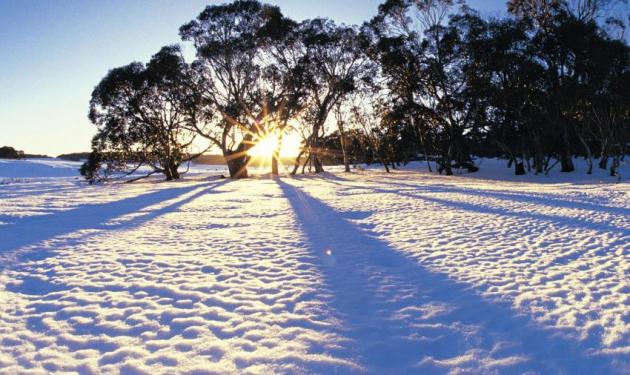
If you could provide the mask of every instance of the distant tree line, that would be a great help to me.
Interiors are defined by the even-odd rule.
[[[486,19],[458,0],[385,0],[375,17],[360,26],[340,25],[322,17],[298,22],[285,17],[279,8],[252,0],[242,0],[206,7],[196,19],[179,28],[183,41],[196,47],[196,59],[187,63],[179,46],[165,46],[147,64],[135,63],[111,70],[93,91],[89,118],[98,128],[91,155],[81,171],[91,182],[115,173],[145,167],[170,179],[180,178],[179,166],[209,149],[219,150],[226,159],[231,178],[248,177],[249,150],[265,137],[277,137],[277,149],[272,157],[271,172],[276,175],[283,137],[290,133],[299,134],[303,144],[292,173],[308,168],[321,173],[326,163],[343,162],[349,172],[351,163],[381,163],[387,171],[413,160],[425,159],[429,169],[450,175],[461,168],[476,172],[474,156],[506,157],[516,174],[545,173],[558,164],[562,172],[574,172],[573,158],[577,155],[585,157],[590,174],[595,165],[616,174],[630,144],[630,50],[624,35],[630,16],[612,17],[610,10],[626,1],[602,0],[508,0],[509,17]]]
[[[28,154],[21,150],[18,150],[13,147],[9,146],[2,146],[0,149],[0,159],[15,159],[38,158],[50,158],[46,155],[34,154]]]
[[[20,150],[16,150],[15,148],[8,146],[2,146],[4,147],[0,147],[0,158],[3,159],[23,159],[25,156],[24,152]]]
[[[70,153],[60,154],[56,157],[59,159],[78,162],[81,161],[87,160],[90,156],[90,152],[79,152],[75,153]]]

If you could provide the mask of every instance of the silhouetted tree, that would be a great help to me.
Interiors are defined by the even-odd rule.
[[[264,79],[266,61],[264,60],[269,33],[278,33],[284,19],[278,7],[263,4],[254,0],[240,0],[226,4],[209,6],[194,20],[180,28],[180,34],[185,41],[192,41],[197,51],[197,58],[193,65],[199,78],[196,84],[204,106],[203,111],[205,124],[197,129],[200,135],[211,141],[220,149],[227,160],[231,178],[248,177],[247,165],[250,159],[248,152],[265,132],[265,124],[270,123],[266,117],[270,101]]]
[[[356,82],[364,71],[363,56],[359,48],[357,33],[352,27],[336,25],[333,21],[325,19],[315,19],[302,22],[294,32],[299,35],[298,44],[294,48],[300,55],[299,60],[301,65],[300,70],[303,74],[302,86],[306,93],[307,106],[302,114],[303,123],[310,128],[304,146],[304,153],[308,154],[305,162],[312,162],[316,173],[323,172],[323,166],[320,159],[320,139],[325,130],[324,126],[332,110],[346,95],[354,90],[356,86]],[[297,163],[292,173],[297,171]]]
[[[419,128],[417,124],[422,123],[424,127],[432,129],[434,146],[439,153],[439,170],[451,175],[453,160],[457,166],[472,166],[465,135],[473,124],[474,112],[478,110],[478,101],[474,98],[465,96],[466,82],[462,64],[466,56],[462,54],[459,30],[455,24],[449,25],[444,24],[453,6],[461,2],[446,0],[411,1],[407,0],[389,0],[379,7],[379,14],[370,24],[378,38],[379,51],[390,88],[400,99],[405,107],[411,110],[413,121],[423,143],[428,131]]]
[[[193,137],[198,134],[224,153],[232,179],[248,176],[249,150],[266,137],[277,137],[277,145],[271,157],[271,174],[278,174],[279,156],[284,136],[291,131],[300,132],[303,146],[292,174],[300,168],[322,172],[324,162],[342,162],[348,172],[351,162],[380,160],[388,171],[412,160],[424,158],[431,172],[433,162],[440,173],[453,174],[456,167],[476,171],[473,155],[506,157],[516,174],[547,173],[558,163],[563,172],[574,171],[573,156],[584,155],[591,173],[598,154],[600,168],[607,168],[612,157],[611,174],[615,175],[629,145],[630,93],[629,46],[611,30],[624,28],[626,22],[613,13],[625,0],[509,0],[506,7],[515,17],[484,19],[460,0],[385,0],[374,18],[359,28],[337,24],[327,19],[311,19],[298,23],[283,16],[279,8],[251,0],[241,0],[206,7],[196,19],[180,28],[181,37],[195,45],[196,59],[189,67],[175,47],[165,48],[147,65],[136,63],[113,70],[95,90],[91,105],[91,119],[100,129],[92,144],[94,151],[82,171],[90,180],[133,166],[146,165],[170,179],[179,177],[178,165],[191,155]]]
[[[179,165],[195,157],[191,152],[196,133],[192,131],[197,120],[197,99],[190,87],[189,67],[184,60],[178,46],[165,47],[154,56],[148,64],[134,63],[111,70],[92,92],[89,117],[92,123],[97,126],[98,131],[92,142],[92,154],[81,170],[82,174],[90,181],[96,181],[120,172],[132,174],[142,167],[149,167],[149,175],[162,172],[167,180],[180,179]]]
[[[0,147],[0,158],[7,159],[19,159],[24,158],[24,152],[19,150],[14,149],[13,147],[7,146],[2,146],[4,147]]]

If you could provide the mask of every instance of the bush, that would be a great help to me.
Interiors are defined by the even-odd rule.
[[[12,147],[8,146],[2,146],[4,147],[0,147],[0,158],[7,159],[20,159],[24,158],[24,152],[22,151],[17,150]]]

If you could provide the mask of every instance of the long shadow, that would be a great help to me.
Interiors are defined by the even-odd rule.
[[[580,229],[584,229],[603,232],[607,232],[611,231],[626,236],[630,236],[630,229],[626,228],[622,228],[602,222],[596,223],[589,221],[579,217],[566,217],[546,214],[525,212],[474,204],[437,198],[419,194],[415,194],[398,191],[390,191],[376,188],[372,190],[376,193],[389,193],[396,194],[414,199],[418,199],[439,204],[447,207],[479,213],[486,214],[491,214],[508,217],[513,217],[519,219],[529,219],[548,222],[565,227],[574,227]]]
[[[422,186],[389,181],[386,179],[379,181],[371,179],[367,181],[382,183],[389,185],[398,186],[410,189],[421,189],[433,192],[458,193],[475,195],[512,201],[542,205],[553,207],[579,209],[609,213],[615,215],[630,216],[630,209],[619,207],[614,207],[584,202],[566,200],[548,197],[543,197],[532,195],[493,190],[484,191],[484,190],[465,188],[466,189],[443,185],[432,185]]]
[[[47,181],[46,185],[42,184],[26,183],[14,184],[0,185],[2,189],[2,195],[8,198],[18,198],[26,196],[30,196],[40,194],[44,194],[53,192],[57,193],[65,191],[82,189],[80,183],[73,183],[72,186],[55,186],[51,187]]]
[[[83,205],[74,209],[53,214],[22,219],[19,223],[0,226],[0,255],[35,245],[43,241],[82,230],[91,229],[97,229],[114,230],[122,228],[133,228],[166,213],[173,211],[185,204],[209,192],[225,182],[218,182],[210,185],[206,183],[183,187],[169,188],[109,203]],[[137,213],[146,208],[159,203],[175,199],[196,190],[200,190],[193,194],[168,205],[147,212],[119,223],[108,224],[108,222],[125,215]],[[30,251],[20,257],[20,259],[35,259],[45,255]]]
[[[323,275],[329,298],[328,302],[343,323],[337,329],[352,341],[353,348],[348,355],[353,357],[371,373],[444,373],[458,366],[477,372],[498,372],[521,373],[528,371],[537,371],[541,373],[610,373],[612,367],[606,358],[587,356],[586,348],[576,341],[560,338],[557,333],[541,330],[524,315],[518,315],[505,303],[492,303],[483,299],[468,285],[452,281],[447,275],[431,272],[390,247],[385,243],[362,232],[344,218],[345,214],[337,211],[289,184],[278,180],[279,186],[292,206],[310,248]]]
[[[419,199],[449,207],[473,212],[513,217],[521,219],[525,218],[542,221],[550,222],[560,226],[577,228],[598,231],[611,231],[626,236],[630,235],[630,229],[616,226],[602,222],[596,223],[580,217],[565,217],[561,216],[537,213],[531,213],[523,211],[514,211],[506,209],[492,207],[431,197],[421,194],[425,192],[431,193],[454,192],[465,194],[471,192],[465,189],[448,188],[442,186],[435,188],[431,186],[424,186],[419,190],[412,190],[417,193],[410,193],[405,191],[384,189],[374,187],[352,186],[330,181],[325,181],[331,184],[340,185],[348,189],[352,189],[365,190],[377,194],[393,194],[414,199]],[[389,183],[385,182],[390,185],[403,185],[408,188],[418,187],[413,185]],[[624,209],[618,211],[614,211],[615,214],[624,215]],[[488,193],[487,197],[493,197],[493,193]]]
[[[142,225],[163,215],[176,211],[181,207],[209,193],[216,193],[216,189],[230,180],[223,180],[212,184],[204,183],[186,187],[171,188],[121,200],[116,202],[83,206],[73,210],[30,220],[30,224],[39,223],[36,227],[23,228],[22,223],[17,227],[23,230],[6,241],[2,232],[2,250],[8,245],[15,249],[35,244],[41,241],[84,229],[92,229],[112,231],[121,229],[128,230]],[[55,282],[50,279],[56,272],[50,268],[45,274],[40,273],[32,275],[27,272],[21,272],[22,276],[15,282],[5,284],[5,290],[22,295],[34,297],[28,307],[33,314],[27,320],[27,327],[31,330],[47,334],[49,328],[42,320],[52,312],[56,320],[62,320],[73,316],[72,314],[64,316],[60,308],[47,302],[59,298],[58,292],[67,291],[75,287]],[[90,324],[78,325],[73,326],[74,333],[101,336],[138,336],[151,329],[143,326],[130,329],[103,328]],[[99,340],[78,341],[55,335],[58,344],[66,346],[71,350],[94,349],[104,353],[114,351],[120,347],[115,343]],[[37,248],[27,249],[23,252],[17,251],[17,256],[12,257],[9,262],[0,262],[0,269],[16,263],[18,271],[25,260],[39,260],[53,255],[54,251]],[[124,287],[108,285],[106,288],[82,287],[82,291],[97,293],[104,290],[111,291],[140,291],[162,297],[177,298],[173,295],[158,288],[142,288],[135,286]],[[90,231],[76,238],[72,237],[72,242],[81,241],[95,232]],[[27,237],[23,237],[29,228],[34,232]],[[154,209],[149,207],[160,203],[165,203]],[[90,312],[82,311],[74,311],[77,315]],[[180,334],[183,328],[176,332],[170,335]],[[132,213],[130,218],[123,217]]]

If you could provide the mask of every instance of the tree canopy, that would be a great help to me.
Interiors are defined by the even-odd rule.
[[[251,0],[241,0],[206,7],[196,18],[180,28],[181,39],[196,49],[195,61],[186,62],[178,46],[166,46],[146,64],[136,62],[110,71],[95,89],[90,104],[90,119],[99,129],[93,141],[93,152],[83,171],[92,180],[124,169],[146,167],[171,179],[179,178],[179,165],[203,150],[192,150],[201,139],[224,155],[232,178],[248,177],[249,151],[260,141],[271,136],[278,139],[272,157],[272,174],[278,174],[278,159],[284,136],[297,133],[303,142],[292,173],[308,168],[322,173],[325,164],[343,162],[350,171],[350,163],[381,163],[388,171],[412,160],[424,160],[430,169],[449,175],[461,170],[477,171],[476,156],[506,158],[516,174],[546,173],[558,163],[563,172],[575,171],[574,156],[586,157],[591,174],[594,163],[614,175],[630,144],[630,49],[623,35],[626,20],[611,11],[625,0],[512,0],[507,2],[508,17],[485,18],[459,0],[386,0],[379,6],[378,15],[359,26],[338,24],[329,19],[315,18],[297,22],[286,17],[278,7]]]

